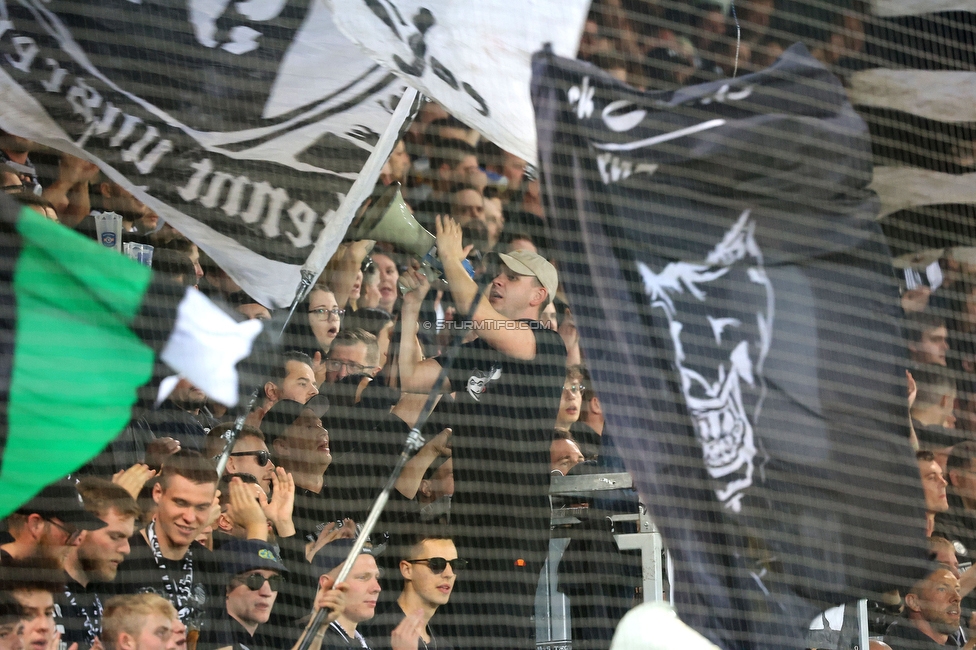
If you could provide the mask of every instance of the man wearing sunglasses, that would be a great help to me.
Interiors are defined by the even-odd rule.
[[[213,623],[201,636],[200,643],[202,648],[223,648],[229,646],[255,648],[254,638],[259,626],[268,621],[283,581],[282,576],[287,570],[272,545],[256,540],[233,540],[224,544],[218,553],[226,582],[226,596],[223,610],[214,616]]]
[[[266,494],[270,495],[275,466],[271,459],[271,455],[265,440],[265,435],[261,430],[249,425],[244,425],[239,434],[233,450],[227,462],[225,474],[247,474],[256,477]],[[235,427],[235,422],[225,422],[211,429],[207,436],[207,457],[216,458],[222,454],[226,443],[224,436]]]
[[[95,530],[105,527],[106,523],[84,509],[80,495],[72,481],[65,479],[47,486],[36,496],[6,519],[6,524],[13,541],[0,547],[0,567],[14,560],[25,560],[36,557],[55,560],[61,567],[69,550],[80,543],[81,533],[86,530]]]
[[[453,591],[457,573],[467,567],[467,561],[459,558],[452,538],[428,534],[420,536],[409,548],[405,558],[400,561],[399,568],[405,584],[397,600],[376,615],[364,632],[365,636],[374,642],[376,648],[404,647],[405,642],[410,647],[420,647],[435,648],[439,645],[430,623],[438,608],[447,604]],[[400,627],[403,621],[417,612],[422,612],[422,624],[413,638],[405,638],[412,628],[406,626]]]

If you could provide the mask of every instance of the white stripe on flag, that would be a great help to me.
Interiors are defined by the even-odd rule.
[[[534,113],[530,96],[531,56],[548,44],[556,55],[575,57],[591,0],[485,0],[462,2],[455,0],[427,0],[421,3],[410,0],[386,0],[374,2],[359,0],[331,0],[335,25],[367,55],[440,104],[450,113],[506,150],[534,164],[537,156]]]
[[[970,0],[872,0],[872,11],[875,15],[887,17],[911,15],[918,15],[948,11],[976,11],[976,1]]]
[[[874,170],[874,178],[870,187],[879,195],[882,205],[881,212],[877,215],[881,218],[899,210],[927,205],[976,203],[976,173],[957,175],[931,171],[913,167],[878,166]]]
[[[894,109],[927,118],[944,122],[976,122],[976,72],[948,71],[896,70],[876,68],[855,73],[851,78],[850,99],[853,105]]]

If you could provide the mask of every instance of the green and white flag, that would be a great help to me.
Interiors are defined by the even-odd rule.
[[[238,323],[194,289],[184,290],[162,278],[154,279],[151,270],[0,195],[0,517],[6,516],[48,484],[74,471],[98,453],[123,430],[130,418],[138,387],[149,381],[158,349],[162,360],[218,401],[233,405],[238,401],[236,363],[247,356],[262,325],[254,321]]]

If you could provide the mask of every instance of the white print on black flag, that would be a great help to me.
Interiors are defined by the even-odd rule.
[[[234,3],[218,0],[171,0],[156,2],[61,0],[0,2],[0,89],[5,99],[0,110],[0,128],[95,160],[110,177],[124,185],[205,250],[253,296],[274,306],[288,305],[299,282],[299,270],[368,157],[406,86],[354,49],[334,26],[327,6],[311,0],[256,0]]]
[[[681,387],[701,445],[706,468],[710,476],[723,484],[716,491],[719,501],[735,512],[740,511],[743,492],[752,485],[756,452],[753,424],[760,414],[766,389],[763,374],[763,365],[770,348],[774,314],[774,291],[763,267],[762,253],[755,239],[755,225],[747,209],[702,263],[673,262],[657,273],[639,261],[637,266],[652,306],[663,310],[667,319],[681,381]],[[689,318],[701,318],[694,312],[683,313],[676,299],[678,294],[708,304],[708,286],[719,282],[746,282],[760,287],[766,295],[765,305],[755,313],[755,323],[743,323],[740,319],[723,314],[721,304],[705,310],[705,318],[714,337],[716,355],[695,355],[700,358],[715,358],[718,362],[715,367],[705,367],[688,360],[681,337]],[[750,409],[743,400],[743,389],[750,389],[758,394]]]
[[[506,150],[532,163],[536,161],[536,140],[533,111],[529,91],[532,54],[548,43],[556,54],[575,58],[590,0],[480,0],[476,2],[460,2],[452,0],[332,0],[337,27],[372,58],[443,105],[447,110]]]

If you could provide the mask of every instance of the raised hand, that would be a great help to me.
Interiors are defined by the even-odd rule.
[[[306,557],[310,564],[317,552],[327,544],[337,539],[355,537],[355,522],[350,519],[344,519],[341,526],[337,526],[336,522],[331,522],[325,525],[319,536],[315,542],[310,542],[306,544]]]
[[[419,307],[430,288],[430,284],[426,276],[422,273],[412,269],[399,276],[399,283],[403,292],[403,302],[405,306]]]
[[[417,650],[421,636],[425,627],[423,610],[418,609],[414,612],[406,616],[396,628],[391,632],[391,646],[392,650]]]
[[[344,610],[345,604],[345,593],[348,589],[348,585],[344,582],[337,585],[333,586],[333,578],[327,575],[322,575],[319,580],[319,587],[313,605],[313,616],[319,610],[324,608],[331,610],[326,619],[325,624],[329,624],[338,618]]]
[[[295,529],[293,521],[293,513],[295,497],[295,483],[292,475],[281,467],[277,467],[271,477],[273,497],[270,503],[262,490],[258,496],[258,501],[265,516],[274,526],[277,534],[282,537],[289,537],[295,534]]]
[[[233,511],[233,521],[246,529],[248,539],[258,539],[262,541],[267,541],[268,534],[267,519],[255,495],[254,489],[236,476],[229,484],[229,502]],[[258,492],[263,494],[259,487]]]
[[[156,476],[156,471],[149,468],[148,465],[139,463],[125,470],[121,470],[112,476],[112,482],[126,490],[133,498],[137,499],[146,482]]]
[[[442,263],[461,260],[465,258],[464,248],[462,244],[462,228],[450,217],[446,215],[436,215],[436,240],[437,254]]]

